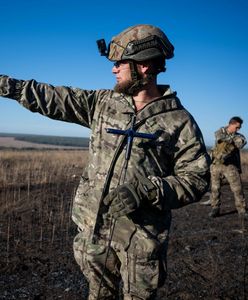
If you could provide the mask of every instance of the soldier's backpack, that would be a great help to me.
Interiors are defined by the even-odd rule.
[[[234,144],[226,141],[219,141],[212,150],[211,153],[212,161],[213,163],[217,163],[224,164],[225,162],[230,156],[235,148]]]

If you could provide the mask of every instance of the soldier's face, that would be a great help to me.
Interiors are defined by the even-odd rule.
[[[237,132],[241,127],[241,124],[237,122],[235,123],[229,124],[227,130],[228,128],[228,132],[233,133]]]
[[[125,94],[132,95],[132,93],[130,93],[130,88],[136,83],[132,80],[130,66],[128,61],[121,61],[115,63],[112,69],[112,72],[116,77],[117,82],[114,88],[114,91]],[[137,70],[140,76],[142,76],[142,75],[140,71],[138,67],[138,70]]]
[[[130,66],[128,62],[129,61],[121,61],[115,63],[112,69],[112,73],[116,76],[116,81],[117,81],[116,85],[114,89],[118,92],[125,93],[128,88],[130,87],[130,83],[133,81],[131,79]]]

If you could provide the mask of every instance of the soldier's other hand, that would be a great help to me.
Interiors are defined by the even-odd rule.
[[[115,218],[130,214],[136,210],[140,207],[141,203],[147,200],[154,200],[157,194],[155,185],[147,178],[142,176],[138,176],[137,179],[130,183],[126,183],[119,186],[108,194],[103,201],[105,205],[109,205],[109,213]]]

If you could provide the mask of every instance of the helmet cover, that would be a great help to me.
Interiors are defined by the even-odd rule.
[[[113,37],[109,45],[108,54],[108,59],[112,61],[129,60],[139,61],[143,61],[160,57],[166,59],[172,58],[174,55],[174,47],[170,42],[165,34],[157,27],[150,25],[136,25],[128,28],[119,34],[117,36]]]

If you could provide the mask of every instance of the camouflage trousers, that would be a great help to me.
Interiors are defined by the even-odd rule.
[[[88,300],[104,299],[105,300],[119,299],[120,283],[122,287],[123,300],[145,299],[157,299],[156,294],[160,287],[164,286],[167,271],[166,262],[167,245],[168,241],[162,245],[155,239],[147,239],[141,229],[138,229],[133,236],[129,247],[126,249],[116,243],[111,244],[109,251],[105,271],[104,267],[107,249],[107,245],[93,244],[85,237],[85,232],[79,232],[75,238],[73,246],[74,250],[74,256],[89,284],[89,295]],[[102,281],[99,298],[97,298],[98,291],[101,279]]]
[[[245,212],[246,208],[246,206],[242,185],[241,178],[237,168],[233,165],[213,164],[212,164],[210,169],[211,171],[211,204],[212,208],[219,208],[221,204],[221,182],[224,175],[225,178],[230,186],[230,188],[233,193],[235,201],[235,205],[238,212],[240,213]]]

